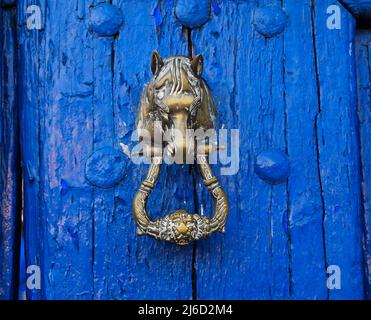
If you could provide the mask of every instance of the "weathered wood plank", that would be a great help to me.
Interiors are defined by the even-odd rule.
[[[43,32],[29,32],[26,27],[28,1],[19,1],[17,8],[19,55],[19,93],[20,123],[22,123],[20,135],[21,143],[23,184],[24,194],[24,206],[23,210],[24,222],[24,226],[26,266],[33,265],[40,266],[43,242],[34,239],[42,239],[40,225],[39,211],[40,203],[40,167],[39,154],[40,150],[39,141],[39,107],[40,103],[39,98],[39,84],[38,80],[39,62],[36,58],[39,52],[39,37]],[[27,291],[27,299],[36,299],[41,297],[41,290]]]
[[[161,4],[162,24],[157,24],[153,14],[158,2],[138,1],[116,1],[96,13],[105,19],[105,15],[121,11],[124,21],[117,36],[105,35],[113,25],[111,19],[106,26],[92,25],[92,11],[105,4],[93,1],[72,1],[67,4],[51,1],[40,4],[44,25],[42,30],[26,30],[25,24],[27,1],[22,1],[20,7],[22,74],[22,129],[25,169],[25,199],[27,263],[42,266],[42,292],[29,292],[29,298],[98,299],[192,298],[192,248],[179,248],[147,238],[138,238],[135,233],[135,225],[131,216],[131,200],[145,173],[146,166],[138,167],[119,151],[119,142],[132,146],[130,140],[135,124],[135,116],[143,85],[150,79],[149,57],[153,49],[158,48],[163,55],[178,53],[186,54],[188,49],[180,24],[176,25],[172,1]],[[162,215],[181,206],[194,211],[192,176],[179,166],[164,167],[160,182],[149,204],[154,216]]]
[[[0,2],[0,112],[0,227],[0,300],[11,299],[17,299],[19,245],[20,236],[21,184],[20,178],[18,120],[17,81],[17,56],[16,33],[16,10],[13,2]]]
[[[112,63],[114,56],[113,45],[114,47],[114,41],[113,37],[101,37],[94,35],[92,41],[92,78],[93,94],[91,107],[93,114],[93,135],[91,155],[93,156],[106,148],[113,148],[115,139],[115,127],[114,118],[115,114],[113,102],[114,89],[113,82],[113,74],[114,70]],[[115,186],[107,185],[108,189],[103,188],[99,185],[93,189],[93,232],[92,236],[93,250],[94,296],[95,299],[105,299],[116,298],[111,292],[113,291],[112,275],[110,269],[110,261],[116,257],[110,253],[110,248],[114,248],[111,239],[113,233],[108,231],[110,230],[109,225],[114,222],[116,213],[115,210],[116,203],[115,198]],[[95,172],[89,173],[88,168],[85,173],[89,179],[100,176],[101,172]],[[90,10],[99,10],[99,1],[94,1],[95,8]],[[89,11],[86,12],[85,20],[89,18]],[[112,166],[116,164],[107,163]],[[101,154],[105,156],[105,151]]]
[[[365,281],[368,297],[369,299],[371,295],[371,215],[371,143],[370,145],[371,137],[371,51],[371,30],[362,30],[357,32],[356,43],[357,76],[358,82],[358,111],[360,135],[360,143],[362,171],[362,206],[365,226],[364,227],[364,245],[365,251],[364,255],[365,259],[366,277]]]
[[[285,1],[284,8],[289,18],[284,37],[283,57],[275,49],[274,44],[280,49],[279,40],[266,39],[265,43],[258,43],[259,35],[251,31],[252,36],[245,32],[238,42],[244,50],[234,52],[231,48],[235,43],[227,37],[236,32],[233,22],[238,21],[229,2],[221,3],[221,16],[227,7],[232,20],[224,24],[221,19],[218,26],[214,21],[215,17],[193,37],[195,48],[214,48],[209,56],[213,67],[212,77],[205,75],[214,92],[226,90],[232,78],[218,74],[223,69],[215,58],[221,51],[223,57],[228,57],[229,65],[233,65],[233,57],[236,56],[236,86],[231,85],[234,91],[236,106],[226,101],[221,106],[229,106],[233,113],[238,115],[241,134],[241,150],[253,153],[246,160],[242,160],[239,175],[242,182],[227,186],[227,193],[238,199],[239,209],[231,207],[231,217],[241,209],[241,217],[252,210],[252,218],[243,223],[239,221],[234,227],[231,220],[228,225],[233,231],[215,244],[199,244],[196,268],[198,272],[198,297],[215,298],[227,297],[246,298],[277,298],[289,295],[293,298],[326,298],[330,293],[330,298],[363,298],[362,271],[360,208],[359,196],[358,147],[355,131],[354,78],[352,71],[352,57],[346,57],[338,74],[339,79],[343,73],[342,84],[335,85],[330,78],[328,64],[336,71],[336,59],[326,51],[330,48],[347,56],[354,20],[345,12],[344,31],[335,39],[318,40],[318,35],[329,31],[326,27],[326,6],[308,1],[299,6]],[[291,166],[287,198],[289,210],[288,236],[279,232],[276,240],[281,246],[281,268],[285,273],[278,283],[282,291],[274,291],[274,282],[268,274],[277,272],[278,264],[273,266],[268,264],[271,246],[264,239],[269,233],[269,223],[264,224],[264,203],[270,203],[264,196],[270,192],[253,180],[254,174],[245,167],[254,156],[262,150],[273,147],[287,149]],[[258,116],[269,103],[269,94],[280,78],[273,73],[280,68],[276,64],[271,77],[267,66],[274,60],[285,60],[284,77],[284,97],[286,108],[281,111],[287,123],[279,125],[279,119],[269,118],[270,112],[265,113],[265,119]],[[342,277],[344,289],[328,293],[326,285],[326,266],[341,262]],[[244,11],[244,2],[238,5],[238,11],[244,18],[244,22],[251,26],[251,13]],[[278,121],[277,130],[274,135],[279,140],[275,141],[267,134],[270,121]],[[342,132],[340,141],[332,141],[331,128],[335,124]],[[223,29],[220,25],[228,25],[229,34],[215,45],[212,35],[223,37]],[[340,95],[342,111],[333,111],[334,95]],[[331,151],[323,146],[323,126],[331,145]],[[275,95],[274,118],[279,114],[279,90]],[[250,112],[236,111],[242,100]],[[281,194],[276,185],[275,190],[277,199],[285,198],[285,189]],[[280,132],[286,132],[287,147],[279,137]],[[312,22],[312,5],[316,5],[316,19]],[[216,84],[221,79],[229,79],[221,87]],[[202,197],[200,207],[210,208]],[[287,282],[291,285],[290,295],[284,288]],[[222,43],[228,43],[229,48],[224,53]],[[342,167],[335,166],[335,158],[340,160]],[[335,207],[343,213],[339,216],[334,214]],[[256,4],[260,6],[274,3],[269,1]],[[258,60],[253,60],[255,52],[260,52]],[[290,249],[289,253],[285,252],[285,240]],[[261,218],[249,226],[249,220]],[[223,284],[216,280],[223,274]],[[349,152],[342,153],[344,143]],[[298,30],[305,30],[304,37],[302,31],[299,38]],[[255,276],[254,270],[259,270],[259,276]],[[332,170],[332,176],[324,173]],[[255,61],[253,66],[246,61]],[[221,96],[228,97],[228,91]],[[213,258],[204,260],[210,254]],[[235,195],[236,184],[239,189]],[[346,231],[341,228],[347,224]],[[253,75],[260,75],[258,80]],[[212,261],[219,261],[213,266]],[[348,121],[343,122],[344,115]],[[313,32],[310,27],[314,23]]]
[[[325,234],[326,265],[337,265],[341,271],[341,290],[329,290],[329,299],[364,299],[364,289],[362,247],[362,238],[361,199],[359,145],[357,136],[355,71],[354,60],[354,46],[355,24],[354,18],[345,9],[341,10],[342,26],[339,30],[330,30],[325,27],[328,16],[325,9],[333,2],[329,0],[315,2],[314,18],[316,65],[319,87],[319,111],[316,124],[318,139],[320,173],[325,212],[323,221]]]
[[[148,165],[138,166],[128,161],[124,182],[117,187],[116,200],[117,204],[116,209],[117,223],[111,224],[111,241],[115,249],[110,255],[115,255],[111,260],[110,266],[112,274],[112,287],[115,297],[129,299],[192,299],[192,247],[180,248],[168,243],[160,242],[148,237],[138,238],[135,233],[136,227],[131,215],[131,202],[138,187],[145,176]],[[174,54],[187,54],[187,43],[182,34],[182,29],[175,19],[173,1],[126,1],[116,1],[124,14],[124,24],[115,44],[114,73],[114,96],[116,143],[120,142],[132,146],[130,139],[135,126],[135,117],[143,85],[151,79],[150,64],[150,56],[152,51],[157,48],[162,56],[166,56]],[[181,207],[193,213],[194,209],[192,177],[186,167],[162,165],[162,171],[159,178],[159,182],[149,200],[148,207],[152,218],[164,215]],[[119,280],[115,279],[118,273],[120,275]]]
[[[202,53],[205,58],[205,71],[204,76],[212,90],[219,114],[219,127],[240,130],[240,168],[236,176],[225,176],[220,179],[227,192],[231,207],[225,235],[214,236],[207,242],[197,244],[197,299],[281,299],[289,297],[290,281],[289,272],[288,237],[285,223],[287,195],[286,183],[274,186],[259,179],[254,172],[254,159],[261,151],[275,149],[286,150],[285,136],[283,74],[283,37],[279,36],[267,39],[253,27],[256,9],[270,4],[281,4],[275,1],[243,1],[239,2],[223,1],[220,5],[220,13],[212,16],[211,20],[200,30],[194,30],[192,37],[196,53]],[[209,213],[212,209],[209,197],[199,182],[198,193],[202,195],[199,202],[200,211]]]
[[[292,288],[291,297],[295,299],[327,299],[326,274],[326,255],[324,245],[324,231],[322,227],[324,212],[319,175],[319,169],[316,128],[315,124],[318,113],[318,98],[314,46],[313,40],[311,0],[302,1],[300,5],[289,0],[282,3],[288,18],[288,22],[284,34],[285,88],[287,150],[290,161],[290,173],[288,181],[289,222]]]
[[[69,299],[92,298],[92,287],[93,283],[91,269],[92,250],[91,245],[92,224],[91,209],[91,193],[84,180],[85,160],[91,149],[92,123],[91,100],[91,75],[86,67],[89,63],[89,42],[85,40],[88,34],[84,22],[76,18],[76,4],[72,1],[65,5],[59,2],[46,2],[40,4],[44,26],[42,30],[28,30],[22,26],[20,35],[22,62],[26,75],[21,78],[24,86],[23,92],[28,97],[22,102],[23,128],[23,160],[27,169],[25,173],[25,193],[31,192],[25,200],[25,212],[27,259],[27,264],[35,264],[40,266],[42,274],[41,292],[28,292],[28,298]],[[24,10],[21,17],[25,17],[25,8],[21,6]]]

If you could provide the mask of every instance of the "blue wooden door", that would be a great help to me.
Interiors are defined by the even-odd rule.
[[[369,295],[370,158],[369,137],[370,31],[357,29],[357,21],[364,21],[371,6],[368,1],[302,0],[218,0],[214,1],[130,0],[97,1],[93,0],[19,0],[17,4],[17,32],[13,36],[8,25],[15,14],[15,3],[11,1],[2,12],[2,29],[6,37],[3,47],[12,48],[17,37],[18,101],[13,108],[6,107],[14,98],[2,94],[2,110],[8,111],[8,118],[1,119],[0,126],[9,126],[4,132],[19,132],[22,155],[24,225],[26,265],[40,268],[41,286],[26,289],[28,299],[364,299]],[[145,237],[137,237],[131,213],[131,203],[148,167],[135,165],[123,150],[132,150],[136,112],[143,87],[151,78],[150,55],[155,48],[164,57],[177,54],[192,56],[199,53],[204,57],[203,77],[211,88],[218,113],[218,127],[239,130],[238,169],[231,175],[221,175],[220,180],[229,198],[231,208],[225,234],[218,234],[187,247],[180,247]],[[149,202],[154,218],[180,208],[209,215],[213,205],[195,166],[163,165],[159,182]],[[18,256],[2,238],[17,243],[18,209],[2,217],[13,219],[9,230],[1,224],[0,257],[12,269],[12,255]],[[15,199],[18,186],[12,183],[6,188],[3,164],[10,154],[14,162],[19,164],[17,149],[8,142],[18,138],[15,134],[7,137],[7,148],[1,148],[2,173],[1,190],[9,190]],[[10,270],[0,282],[0,296],[9,296],[11,274]],[[13,117],[19,105],[19,131]],[[219,164],[213,168],[218,175],[227,164]],[[13,166],[10,171],[15,182],[19,170]],[[11,49],[5,56],[7,65],[13,56]]]

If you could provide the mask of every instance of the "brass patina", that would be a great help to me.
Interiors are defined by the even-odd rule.
[[[153,136],[158,125],[163,132],[175,129],[182,133],[181,138],[174,136],[167,143],[159,145],[150,145],[147,154],[152,160],[146,178],[142,183],[133,201],[133,215],[138,227],[137,231],[138,235],[150,235],[157,239],[169,241],[179,245],[186,245],[195,240],[204,239],[215,231],[224,232],[229,209],[227,197],[210,167],[207,156],[217,149],[209,144],[204,146],[194,155],[194,146],[196,142],[189,138],[188,129],[201,130],[215,129],[216,112],[211,92],[202,78],[203,58],[199,55],[192,59],[184,56],[172,56],[168,58],[162,59],[156,50],[151,57],[151,69],[154,77],[144,88],[137,116],[137,129],[146,130]],[[146,207],[148,198],[154,188],[158,178],[164,154],[163,149],[168,154],[173,154],[181,149],[184,159],[191,157],[196,158],[204,183],[210,192],[214,202],[214,212],[211,218],[196,214],[191,214],[184,210],[178,210],[154,221],[150,220]]]

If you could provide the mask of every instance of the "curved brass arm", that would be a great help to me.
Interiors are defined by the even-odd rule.
[[[153,157],[146,179],[142,183],[133,201],[133,216],[138,226],[137,231],[138,235],[142,235],[146,234],[160,240],[164,240],[172,242],[178,245],[186,245],[195,240],[204,239],[215,231],[224,232],[224,228],[229,212],[229,205],[227,197],[224,191],[218,182],[217,178],[214,176],[209,164],[206,155],[199,155],[197,158],[202,177],[205,185],[211,193],[214,203],[214,212],[211,219],[205,216],[201,216],[197,214],[191,214],[184,210],[178,210],[154,221],[151,221],[147,213],[146,207],[148,198],[154,188],[157,181],[160,170],[161,157]]]

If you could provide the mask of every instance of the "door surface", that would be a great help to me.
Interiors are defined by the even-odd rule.
[[[368,297],[369,279],[370,174],[370,32],[357,29],[357,19],[367,19],[368,1],[302,0],[220,0],[216,1],[130,0],[97,1],[93,0],[19,0],[17,4],[18,80],[18,102],[13,110],[19,107],[20,141],[22,155],[24,224],[26,266],[37,266],[40,272],[41,285],[27,290],[28,299],[361,299]],[[211,88],[218,114],[218,127],[239,132],[238,170],[229,175],[221,175],[222,169],[233,164],[219,163],[213,167],[230,200],[230,213],[225,232],[185,247],[180,247],[146,237],[138,237],[131,213],[132,200],[149,166],[131,162],[129,151],[136,144],[132,140],[136,114],[143,87],[151,79],[150,56],[155,48],[164,57],[177,54],[191,56],[202,53],[204,60],[203,77]],[[163,165],[159,182],[149,202],[154,218],[178,209],[209,215],[214,207],[195,165]],[[4,245],[4,236],[17,243],[16,221],[12,232],[1,225],[0,262],[12,259]],[[8,50],[15,40],[3,21]],[[15,13],[14,2],[5,9],[4,18]],[[4,177],[3,160],[10,151],[2,147],[2,182]],[[0,124],[12,127],[11,113]],[[0,290],[8,286],[0,281]]]

